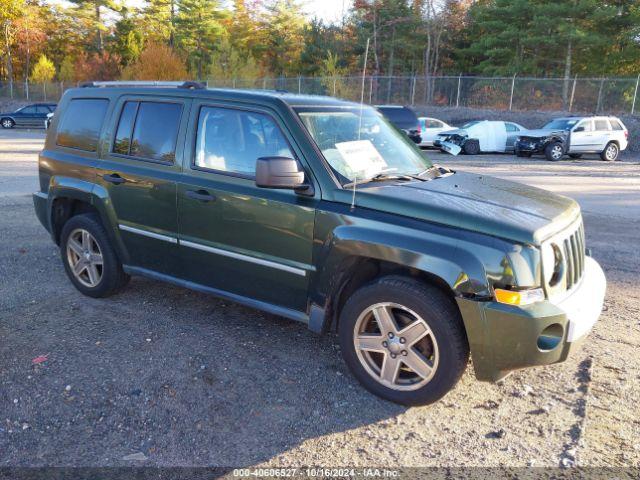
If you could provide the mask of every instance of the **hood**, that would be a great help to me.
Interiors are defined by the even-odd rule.
[[[447,136],[452,135],[467,136],[468,134],[467,130],[461,129],[451,129],[453,130],[448,130],[438,133],[438,136]]]
[[[520,132],[518,136],[522,136],[538,138],[544,138],[553,135],[560,135],[567,136],[569,133],[563,130],[543,129],[535,129],[533,130],[525,130]]]
[[[488,176],[458,172],[452,175],[433,180],[371,186],[360,189],[356,195],[356,205],[473,231],[522,243],[539,244],[547,238],[568,226],[581,213],[578,204],[572,199],[533,187]]]

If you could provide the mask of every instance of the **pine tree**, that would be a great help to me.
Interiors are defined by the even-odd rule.
[[[191,69],[196,75],[197,79],[204,79],[205,67],[210,63],[212,53],[217,47],[224,33],[224,29],[221,22],[225,15],[219,9],[218,0],[179,0],[178,7],[178,15],[176,21],[176,39],[179,46],[186,54]]]
[[[276,75],[294,75],[299,73],[300,65],[299,61],[303,43],[303,31],[306,21],[301,8],[296,0],[274,0],[265,6],[266,13],[263,25],[265,33],[265,62],[269,70]]]

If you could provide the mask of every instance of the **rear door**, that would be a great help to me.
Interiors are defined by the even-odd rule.
[[[258,188],[255,184],[255,167],[257,158],[268,156],[284,156],[302,159],[301,154],[280,118],[270,110],[257,107],[250,109],[232,104],[202,102],[194,103],[183,174],[178,186],[178,212],[180,228],[180,261],[183,268],[183,277],[193,282],[225,292],[296,311],[305,311],[309,278],[313,270],[312,263],[313,234],[316,204],[320,194],[319,187],[313,197],[297,195],[294,191]]]
[[[594,149],[594,145],[596,141],[593,126],[593,121],[590,119],[586,119],[579,122],[572,130],[570,138],[570,153],[574,153],[587,152]]]
[[[36,114],[37,110],[35,105],[30,105],[25,107],[20,110],[14,115],[14,119],[17,126],[32,126],[35,124]]]
[[[595,118],[594,121],[594,150],[600,152],[604,150],[607,144],[611,140],[612,134],[611,127],[607,118]]]
[[[176,188],[181,168],[179,160],[183,152],[184,138],[191,100],[171,97],[123,96],[116,105],[108,149],[97,167],[97,183],[105,188],[113,205],[120,234],[129,258],[125,261],[128,265],[171,275],[175,274],[178,230],[177,223]]]

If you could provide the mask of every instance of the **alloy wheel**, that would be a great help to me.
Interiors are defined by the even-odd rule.
[[[617,146],[613,144],[612,144],[607,147],[607,148],[605,153],[606,157],[609,161],[612,161],[616,159],[618,152]]]
[[[367,372],[377,381],[383,385],[394,390],[409,391],[421,388],[432,379],[438,367],[439,355],[437,342],[433,333],[426,321],[415,312],[399,304],[386,302],[373,305],[362,311],[355,324],[353,340],[358,359]]]
[[[563,153],[563,151],[562,147],[563,146],[557,145],[553,147],[551,151],[551,155],[554,160],[558,160],[562,157]]]
[[[96,287],[100,283],[103,273],[103,258],[101,250],[96,240],[87,230],[81,229],[75,229],[70,234],[66,245],[67,260],[74,276],[81,284],[90,288]]]
[[[2,126],[5,128],[10,128],[13,126],[13,122],[9,119],[6,119],[2,121]]]

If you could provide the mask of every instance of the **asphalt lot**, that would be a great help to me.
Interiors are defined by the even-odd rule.
[[[335,336],[314,336],[305,326],[201,294],[144,279],[133,279],[125,293],[102,301],[81,296],[66,279],[57,249],[34,216],[30,193],[37,188],[37,151],[42,147],[42,132],[0,131],[0,466],[127,466],[131,465],[247,467],[264,465],[381,466],[640,466],[640,418],[637,400],[640,396],[640,289],[638,285],[640,221],[640,165],[637,158],[609,164],[594,159],[554,163],[503,156],[452,157],[431,152],[434,162],[541,186],[576,198],[583,207],[589,247],[608,275],[606,310],[580,352],[564,364],[514,373],[498,384],[476,383],[471,366],[456,389],[437,405],[407,409],[375,398],[359,387],[342,362]],[[32,361],[43,354],[47,359],[35,365]]]

